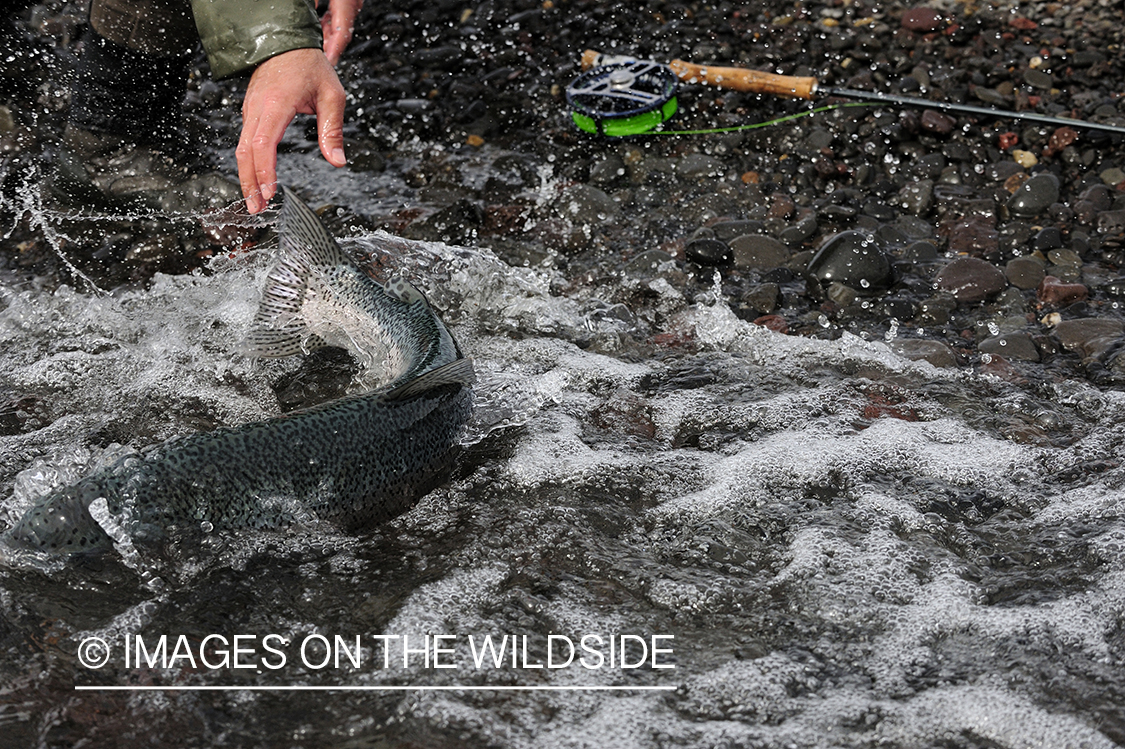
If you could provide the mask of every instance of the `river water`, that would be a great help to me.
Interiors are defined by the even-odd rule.
[[[477,406],[455,474],[398,520],[355,537],[321,527],[229,533],[179,527],[155,549],[121,540],[117,555],[65,565],[48,560],[0,571],[0,746],[517,747],[1108,747],[1125,741],[1125,395],[1039,370],[940,368],[898,357],[879,335],[786,336],[738,319],[720,287],[687,300],[668,267],[574,286],[553,269],[512,268],[485,247],[463,248],[356,230],[344,246],[382,268],[400,268],[426,292],[478,369]],[[0,289],[0,391],[13,405],[0,413],[0,526],[8,526],[41,494],[139,447],[193,431],[260,419],[337,394],[356,368],[345,356],[262,363],[238,354],[272,251],[268,239],[252,251],[223,256],[195,275],[156,276],[148,289],[113,292],[6,282]],[[289,173],[290,181],[316,171],[312,155]]]

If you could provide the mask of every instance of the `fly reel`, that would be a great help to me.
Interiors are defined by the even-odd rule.
[[[567,87],[566,94],[574,123],[584,132],[616,137],[641,134],[651,131],[669,119],[677,110],[676,92],[678,87],[678,78],[667,66],[651,61],[629,60],[594,67],[580,76]]]

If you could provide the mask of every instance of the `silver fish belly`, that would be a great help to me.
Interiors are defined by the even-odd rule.
[[[275,528],[301,521],[327,521],[347,530],[364,528],[398,515],[441,480],[454,457],[457,439],[472,410],[473,368],[422,294],[405,282],[377,283],[346,257],[313,212],[286,189],[279,236],[281,259],[270,273],[259,310],[247,341],[250,354],[282,357],[328,344],[323,334],[310,330],[301,309],[312,302],[337,308],[367,325],[361,336],[369,339],[395,375],[386,386],[265,421],[183,437],[126,457],[111,466],[40,499],[0,540],[10,547],[61,553],[77,553],[110,549],[113,541],[88,511],[92,503],[104,498],[109,515],[136,540],[173,525],[191,523],[213,528]]]

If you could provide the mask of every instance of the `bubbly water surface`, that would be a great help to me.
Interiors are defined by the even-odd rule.
[[[507,266],[488,251],[367,236],[349,246],[407,271],[438,307],[478,371],[477,407],[458,472],[403,517],[357,538],[314,526],[273,533],[220,533],[180,528],[155,549],[121,541],[117,557],[7,569],[0,578],[0,728],[21,745],[159,743],[174,735],[183,746],[812,747],[1106,747],[1125,741],[1125,471],[1125,397],[1071,381],[1012,381],[900,359],[884,345],[845,335],[834,342],[781,335],[738,320],[721,297],[690,304],[666,281],[630,281],[642,302],[622,313],[597,286],[555,295],[549,274]],[[109,295],[5,286],[0,292],[0,389],[16,405],[0,444],[0,524],[10,525],[39,495],[135,448],[194,431],[278,414],[277,382],[320,376],[299,361],[259,362],[238,355],[267,263],[261,250],[215,263],[209,274],[157,278],[151,289]],[[181,634],[193,654],[214,634],[251,636],[253,668],[212,668],[186,659],[127,666],[122,646],[126,635],[152,646],[165,634],[169,656]],[[490,687],[410,691],[74,691],[75,684],[200,687]],[[95,670],[80,662],[82,642],[96,635],[111,646],[109,663]],[[487,635],[503,657],[478,662]],[[339,636],[343,660],[320,665]],[[271,633],[284,665],[262,645]]]

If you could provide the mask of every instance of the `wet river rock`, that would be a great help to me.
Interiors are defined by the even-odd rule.
[[[1008,359],[1036,362],[1040,361],[1040,354],[1030,336],[1025,333],[1011,333],[1004,335],[997,336],[984,340],[979,344],[978,349],[983,353],[1000,355]]]
[[[1119,320],[1100,318],[1081,318],[1059,322],[1053,332],[1067,350],[1077,352],[1086,357],[1097,357],[1118,346],[1125,331],[1125,323]]]
[[[889,258],[874,238],[857,231],[844,231],[828,239],[809,262],[805,273],[825,286],[834,282],[848,286],[859,291],[888,287],[894,278]]]
[[[1015,287],[1022,290],[1034,289],[1038,287],[1046,275],[1044,262],[1037,257],[1029,256],[1021,256],[1011,260],[1006,264],[1004,273],[1009,282]]]
[[[1025,217],[1034,217],[1059,200],[1059,180],[1055,175],[1048,173],[1041,173],[1030,178],[1014,193],[1007,203],[1007,208],[1014,216]]]
[[[765,235],[754,234],[740,236],[732,240],[730,244],[735,266],[744,269],[766,269],[782,267],[787,264],[791,256],[789,248],[782,242],[772,237]]]
[[[1078,283],[1066,283],[1053,276],[1045,276],[1037,287],[1037,298],[1039,302],[1055,305],[1064,305],[1073,302],[1085,300],[1088,295],[1088,290],[1085,285]]]
[[[1008,285],[1004,273],[988,262],[972,257],[959,257],[941,269],[934,279],[934,288],[951,293],[959,302],[968,303],[980,302],[1002,291]]]

